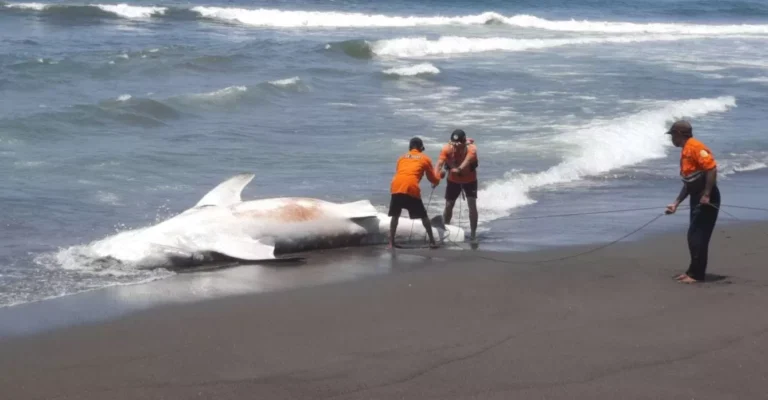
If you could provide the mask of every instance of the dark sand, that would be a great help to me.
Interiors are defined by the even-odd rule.
[[[449,260],[398,273],[386,274],[359,280],[155,308],[110,321],[0,340],[0,398],[9,399],[387,399],[768,399],[768,223],[719,226],[711,244],[710,273],[726,275],[712,282],[695,286],[679,284],[671,278],[686,268],[687,256],[684,233],[619,244],[589,255],[539,266],[524,260],[558,257],[574,250],[520,254],[416,250],[398,250],[403,254],[424,254]],[[506,263],[484,259],[479,256],[511,261]]]

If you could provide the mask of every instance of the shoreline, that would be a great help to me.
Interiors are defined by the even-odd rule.
[[[768,298],[768,272],[764,267],[768,222],[716,227],[712,242],[709,271],[714,280],[700,285],[683,285],[671,279],[688,262],[684,233],[613,245],[603,251],[544,265],[530,264],[534,253],[408,251],[396,264],[406,273],[385,273],[375,277],[258,294],[247,294],[151,308],[101,322],[84,324],[0,340],[0,386],[13,399],[63,397],[84,399],[173,398],[201,397],[223,399],[258,397],[277,399],[316,398],[424,398],[445,399],[492,398],[675,398],[762,398],[768,365],[760,355],[768,351],[768,320],[757,318]],[[569,249],[542,252],[549,257],[569,255]],[[430,265],[408,262],[430,254]]]
[[[414,270],[446,263],[455,263],[474,258],[481,261],[508,263],[513,266],[524,266],[541,268],[567,262],[578,262],[579,258],[591,255],[598,256],[616,246],[642,246],[653,242],[684,237],[685,230],[677,225],[675,229],[668,227],[644,234],[641,230],[613,240],[587,244],[542,246],[536,249],[503,251],[494,249],[484,250],[482,241],[477,249],[472,249],[469,242],[458,244],[447,243],[439,250],[417,249],[397,249],[395,258],[382,246],[344,248],[298,253],[307,256],[307,262],[269,265],[248,264],[212,266],[178,271],[172,275],[147,282],[109,286],[0,308],[0,339],[49,332],[76,326],[97,324],[156,309],[177,305],[191,305],[233,297],[267,295],[278,292],[300,290],[320,285],[346,283]],[[715,229],[748,229],[753,226],[762,227],[768,232],[768,223],[760,220],[743,220],[725,219],[719,221]]]

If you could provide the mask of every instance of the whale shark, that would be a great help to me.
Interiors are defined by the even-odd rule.
[[[97,258],[114,260],[141,268],[181,268],[223,259],[253,262],[287,259],[290,254],[321,249],[387,244],[391,217],[376,209],[368,199],[345,203],[337,203],[314,198],[294,197],[268,198],[243,201],[241,192],[255,177],[251,172],[233,176],[219,184],[202,197],[195,205],[170,218],[148,227],[124,231],[92,243],[89,247]],[[428,235],[420,220],[411,220],[401,216],[395,238],[398,243],[425,243]],[[440,242],[463,242],[466,234],[461,227],[443,223],[441,215],[431,219],[434,238]]]

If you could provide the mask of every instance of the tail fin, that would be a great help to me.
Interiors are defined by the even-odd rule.
[[[444,219],[442,215],[437,215],[430,220],[432,227],[438,229],[442,230],[446,230],[446,225],[445,227]]]

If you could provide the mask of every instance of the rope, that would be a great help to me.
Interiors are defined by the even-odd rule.
[[[581,216],[590,215],[607,214],[627,212],[636,211],[643,211],[656,210],[660,208],[657,206],[655,207],[637,208],[623,209],[619,209],[603,211],[585,212],[575,213],[561,214],[541,215],[537,216],[517,217],[504,217],[496,219],[493,221],[506,220],[511,220],[509,221],[518,220],[538,219],[549,218],[564,217]]]
[[[483,256],[478,256],[478,258],[493,261],[510,264],[540,264],[558,261],[562,261],[593,253],[611,246],[641,231],[665,215],[666,214],[658,214],[650,220],[634,230],[613,241],[579,253],[551,259],[528,261],[518,261],[502,260],[491,257]]]
[[[662,217],[667,214],[663,213],[655,216],[653,218],[636,229],[624,235],[617,239],[582,252],[566,256],[543,260],[519,261],[502,260],[486,256],[477,256],[478,258],[497,262],[511,264],[540,264],[558,261],[562,261],[593,253],[611,246],[641,231]],[[648,207],[646,208],[620,209],[591,212],[560,214],[512,218],[506,220],[516,220],[580,216],[600,214],[618,213],[632,211],[643,211],[660,209],[657,207]],[[755,210],[768,212],[768,208],[763,208],[732,205],[723,205],[717,206],[710,204],[710,206],[714,207],[726,214],[739,221],[740,219],[727,211],[721,209],[727,207],[739,209]],[[453,240],[449,236],[447,241],[463,250],[467,250],[462,246]],[[678,207],[678,210],[686,208],[690,208],[690,206],[684,205]],[[459,216],[458,223],[460,227],[461,220]]]

